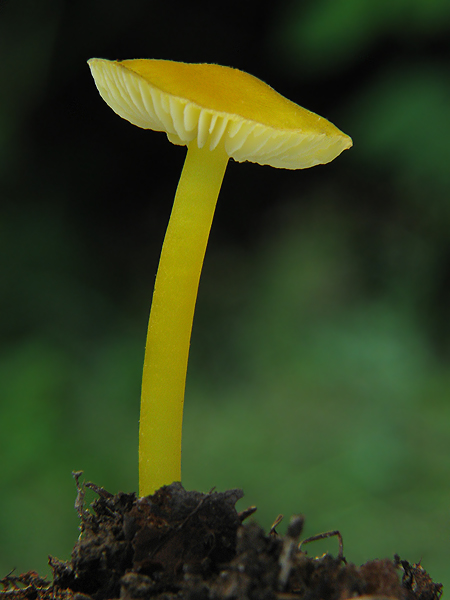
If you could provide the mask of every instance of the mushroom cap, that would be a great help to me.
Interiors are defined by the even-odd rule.
[[[352,139],[325,119],[295,104],[255,77],[237,69],[211,64],[193,64],[154,59],[142,59],[115,61],[93,58],[88,63],[100,94],[107,104],[120,116],[138,127],[165,132],[173,144],[186,145],[196,139],[199,149],[206,145],[212,150],[221,142],[230,157],[239,162],[248,161],[279,168],[298,169],[330,162],[344,150],[352,146]]]

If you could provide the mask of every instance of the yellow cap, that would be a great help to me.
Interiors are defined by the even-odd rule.
[[[142,128],[165,132],[173,144],[186,145],[196,138],[199,149],[206,145],[212,150],[220,143],[224,144],[227,154],[238,162],[249,161],[278,168],[299,169],[330,162],[344,150],[352,146],[352,139],[325,119],[291,102],[262,81],[240,70],[212,64],[192,64],[163,60],[143,59],[116,61],[94,58],[88,62],[98,90],[107,104],[121,117]]]

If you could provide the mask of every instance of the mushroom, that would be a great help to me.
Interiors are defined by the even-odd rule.
[[[291,102],[259,79],[239,70],[212,64],[192,64],[162,60],[143,59],[116,61],[92,58],[89,65],[100,95],[117,114],[138,127],[165,132],[172,143],[187,146],[187,154],[164,241],[154,288],[145,352],[142,387],[139,444],[139,484],[141,496],[150,494],[160,487],[181,479],[181,439],[184,396],[190,338],[199,280],[216,203],[229,158],[239,162],[249,161],[278,168],[299,169],[329,162],[352,145],[352,140],[327,120]]]

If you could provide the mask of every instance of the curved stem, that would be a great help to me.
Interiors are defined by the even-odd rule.
[[[149,495],[162,486],[181,479],[181,433],[185,384],[191,331],[200,276],[216,203],[229,157],[221,144],[213,152],[205,147],[199,149],[195,140],[189,144],[186,159],[178,186],[172,211],[161,254],[155,285],[149,322],[143,371],[139,443],[139,484],[141,496]]]

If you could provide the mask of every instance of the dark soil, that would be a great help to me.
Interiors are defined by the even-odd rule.
[[[81,522],[81,534],[73,549],[71,560],[66,563],[50,556],[49,563],[53,572],[53,581],[49,582],[32,572],[17,576],[10,574],[1,580],[0,600],[105,600],[114,598],[160,600],[284,600],[298,598],[304,600],[342,600],[350,598],[416,600],[440,600],[443,586],[433,582],[421,565],[412,565],[396,556],[392,559],[372,560],[359,567],[347,562],[342,554],[342,543],[337,558],[327,554],[319,558],[309,557],[304,550],[306,539],[299,545],[303,524],[303,516],[292,517],[286,536],[277,535],[274,526],[267,535],[255,522],[243,523],[256,509],[251,508],[238,514],[234,505],[243,495],[242,490],[231,490],[223,493],[187,491],[178,483],[163,487],[152,496],[137,498],[134,493],[113,495],[93,484],[80,484],[78,472],[76,476],[78,492],[76,506]],[[91,511],[84,506],[85,486],[95,491],[99,497],[92,503]]]

